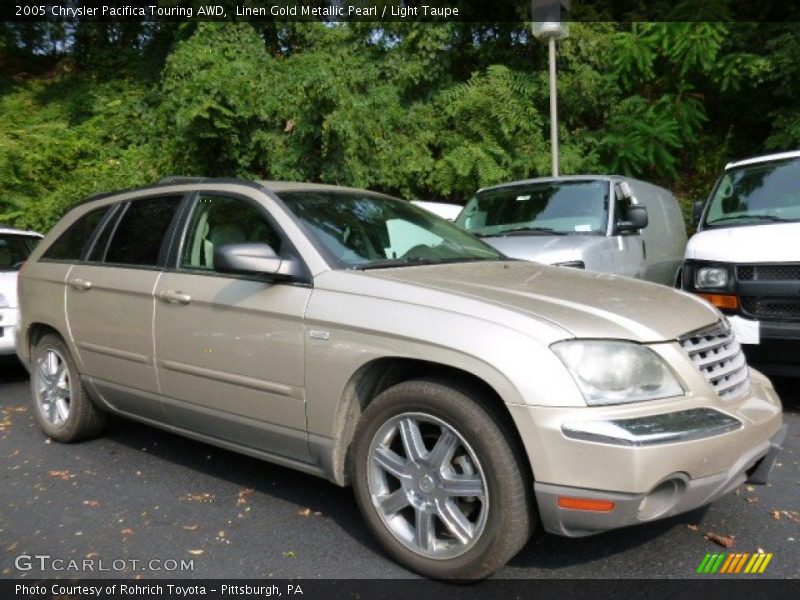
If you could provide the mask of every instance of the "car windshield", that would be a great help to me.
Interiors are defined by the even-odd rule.
[[[18,270],[22,264],[28,257],[38,243],[39,239],[33,236],[29,236],[10,234],[0,234],[0,271],[9,271]]]
[[[456,221],[459,226],[479,236],[495,236],[525,234],[553,234],[557,235],[578,234],[598,234],[606,231],[609,191],[609,182],[601,180],[561,181],[547,181],[528,183],[487,190],[479,193],[470,200]]]
[[[751,165],[726,171],[719,181],[712,196],[705,219],[705,227],[726,227],[774,222],[800,221],[800,158],[787,160]]]
[[[363,269],[412,265],[504,259],[502,254],[450,223],[408,202],[383,196],[354,192],[328,191],[281,192],[279,196],[305,227],[308,234],[325,255],[340,267]]]

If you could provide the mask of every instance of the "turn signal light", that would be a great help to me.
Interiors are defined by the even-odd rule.
[[[739,309],[739,304],[738,297],[734,295],[710,294],[700,293],[698,295],[717,307],[727,309]]]
[[[567,509],[600,512],[609,512],[615,509],[615,502],[608,500],[601,500],[585,498],[565,497],[558,497],[558,507]]]

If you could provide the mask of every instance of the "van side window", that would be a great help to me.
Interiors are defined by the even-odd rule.
[[[183,196],[161,196],[131,201],[117,225],[108,246],[104,263],[143,266],[157,266],[163,241]]]
[[[47,249],[41,258],[51,260],[74,261],[80,260],[86,245],[91,238],[93,233],[110,207],[104,206],[92,210],[78,219]]]
[[[281,254],[281,237],[258,208],[241,199],[221,196],[204,195],[200,197],[193,212],[182,253],[180,267],[185,268],[210,271],[214,270],[213,256],[215,248],[224,245],[242,243],[267,243],[277,254]]]

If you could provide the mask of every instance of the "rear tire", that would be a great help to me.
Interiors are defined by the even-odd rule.
[[[70,443],[97,436],[102,432],[106,421],[106,414],[91,401],[83,385],[74,360],[67,346],[59,335],[49,334],[42,337],[33,349],[31,360],[31,395],[34,415],[43,432],[50,437],[61,442]]]
[[[398,384],[384,391],[369,404],[359,422],[351,451],[352,478],[359,507],[369,527],[389,554],[404,566],[431,578],[473,580],[487,577],[511,559],[528,541],[533,528],[532,487],[508,428],[486,403],[441,382],[417,380]]]

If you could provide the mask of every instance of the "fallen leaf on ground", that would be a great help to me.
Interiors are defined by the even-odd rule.
[[[708,532],[704,535],[706,539],[726,548],[730,548],[734,545],[735,541],[734,537],[721,535],[712,532]]]
[[[780,520],[781,514],[781,512],[777,510],[773,510],[772,512],[771,510],[771,516],[775,521]]]
[[[695,532],[699,530],[699,526],[694,524],[690,524],[686,526],[688,527],[688,529]]]
[[[197,523],[193,525],[182,525],[183,529],[191,531],[195,531],[198,527]]]
[[[121,534],[124,536],[127,535],[131,535],[134,533],[133,529],[129,528],[125,528],[121,530]]]
[[[200,549],[193,549],[188,551],[190,553],[188,554],[195,555],[195,556],[202,555],[204,552],[204,550]]]
[[[61,478],[63,480],[68,480],[75,477],[75,475],[70,473],[69,470],[52,470],[48,472],[50,476]]]
[[[746,491],[751,492],[755,491],[755,488],[753,486],[749,485],[745,487]]]
[[[100,505],[100,502],[97,500],[85,500],[84,499],[83,504],[90,507],[96,507]]]
[[[288,558],[292,558],[296,557],[296,553],[293,551],[286,551],[282,553],[284,557]]]
[[[746,501],[751,504],[759,502],[759,498],[754,496],[755,497],[748,497],[747,496]]]
[[[255,491],[251,488],[244,488],[238,492],[237,507],[248,503],[247,497]]]
[[[212,502],[215,496],[211,494],[207,493],[198,493],[196,494],[187,494],[184,499],[191,501],[206,502]]]
[[[300,516],[308,518],[310,516],[311,512],[310,508],[306,508],[301,510],[296,513]]]
[[[781,510],[779,513],[786,517],[792,521],[796,523],[800,523],[800,513],[793,511]]]

